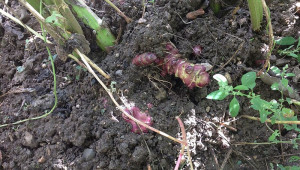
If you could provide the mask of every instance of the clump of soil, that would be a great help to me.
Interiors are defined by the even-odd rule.
[[[246,73],[245,68],[259,70],[262,66],[256,64],[256,60],[262,60],[266,55],[265,48],[269,42],[265,26],[265,22],[259,33],[251,30],[250,18],[246,2],[241,3],[237,13],[231,14],[237,3],[225,2],[221,15],[215,16],[210,8],[205,9],[206,13],[194,20],[185,19],[187,13],[196,9],[188,1],[166,0],[148,2],[144,7],[140,1],[132,0],[125,1],[115,0],[114,3],[134,21],[128,24],[104,1],[92,1],[87,4],[94,8],[96,13],[106,21],[115,35],[120,34],[119,42],[109,54],[102,52],[92,43],[90,57],[104,70],[111,75],[112,81],[116,82],[117,96],[123,95],[143,111],[147,111],[154,121],[152,126],[180,139],[180,129],[175,117],[180,115],[185,124],[194,166],[198,169],[216,169],[227,159],[225,169],[264,169],[269,168],[270,163],[291,164],[282,156],[296,154],[297,150],[286,144],[262,145],[234,145],[235,142],[265,142],[272,133],[266,125],[256,121],[238,119],[232,125],[236,131],[222,125],[230,119],[228,112],[229,97],[222,101],[206,100],[206,95],[218,88],[217,83],[213,79],[208,86],[191,90],[184,85],[180,79],[170,76],[160,76],[161,70],[155,66],[137,67],[131,64],[132,57],[145,52],[152,52],[162,58],[165,54],[165,44],[171,42],[178,48],[183,58],[195,63],[208,63],[214,66],[210,75],[217,73],[230,75],[233,85],[238,85],[242,74]],[[181,146],[153,132],[137,134],[131,132],[131,125],[124,120],[105,92],[90,74],[78,68],[76,62],[67,59],[65,63],[56,58],[55,62],[58,90],[58,104],[53,113],[45,118],[7,127],[0,129],[0,167],[4,169],[109,169],[113,170],[126,169],[147,169],[148,164],[153,169],[173,169]],[[25,29],[15,24],[10,20],[0,15],[0,123],[4,124],[41,115],[50,110],[54,103],[52,70],[43,41],[32,37]],[[295,17],[293,9],[294,2],[273,1],[269,4],[275,37],[288,36],[299,37],[299,18]],[[274,55],[271,59],[272,65],[282,66],[288,64],[291,72],[299,69],[299,63],[293,58],[279,56],[274,48]],[[270,91],[270,87],[259,81],[256,90],[263,98],[268,100],[281,98],[279,94]],[[240,114],[259,115],[249,107],[249,101],[244,98],[239,98],[241,105]],[[293,131],[282,131],[282,140],[288,141],[298,135]],[[204,49],[200,56],[193,55],[193,48],[200,44]],[[38,24],[33,17],[25,22],[36,29]],[[92,30],[85,28],[86,33],[93,43]],[[15,10],[18,5],[17,1],[12,1],[8,4]],[[186,162],[182,169],[190,169]],[[140,18],[144,19],[142,23],[138,22]],[[300,81],[294,80],[295,86]],[[112,82],[106,80],[107,86]],[[278,127],[270,125],[274,130]],[[245,67],[238,67],[239,63]],[[227,157],[229,151],[233,152]]]

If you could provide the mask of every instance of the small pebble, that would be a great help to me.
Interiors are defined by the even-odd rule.
[[[120,76],[122,76],[122,72],[124,71],[120,70],[117,70],[115,73],[115,75]]]
[[[44,156],[42,156],[38,161],[38,163],[44,163],[46,160]]]
[[[92,149],[85,149],[83,153],[83,158],[87,161],[88,161],[94,158],[96,154],[96,152]]]
[[[210,106],[206,107],[206,112],[208,113],[210,111],[210,107],[208,107]]]

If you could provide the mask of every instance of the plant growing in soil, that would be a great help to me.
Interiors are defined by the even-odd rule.
[[[206,71],[206,67],[204,65],[198,64],[194,64],[190,62],[183,59],[179,58],[180,57],[178,49],[173,45],[169,42],[166,46],[167,54],[164,58],[159,58],[154,54],[149,52],[138,55],[132,59],[132,64],[139,66],[145,66],[150,65],[154,63],[159,66],[161,66],[163,70],[161,74],[164,76],[167,74],[172,75],[174,75],[182,80],[184,84],[190,88],[191,89],[195,87],[203,87],[209,83],[209,75]],[[199,50],[196,52],[200,54]],[[197,46],[197,48],[195,49],[201,48]]]
[[[300,38],[298,38],[298,41],[297,45],[295,48],[293,44],[295,44],[297,41],[295,38],[291,37],[284,37],[280,39],[275,41],[276,44],[284,46],[286,45],[290,47],[280,50],[277,52],[281,55],[285,55],[290,56],[296,58],[300,63]]]
[[[242,84],[235,87],[228,85],[227,80],[223,75],[219,74],[214,75],[213,78],[217,80],[219,85],[219,90],[213,92],[208,95],[206,99],[222,100],[231,94],[233,97],[229,105],[229,112],[232,117],[236,117],[238,114],[240,109],[240,105],[237,96],[241,96],[246,97],[250,99],[251,107],[255,110],[259,111],[261,124],[269,120],[273,124],[281,121],[285,122],[284,127],[288,130],[293,129],[297,131],[300,131],[296,124],[287,124],[290,122],[297,122],[297,116],[295,115],[293,110],[284,106],[292,104],[291,99],[287,97],[285,99],[282,88],[286,88],[291,94],[294,90],[288,85],[288,81],[287,77],[296,76],[292,73],[287,73],[287,64],[282,71],[276,67],[271,67],[272,71],[281,77],[281,79],[279,83],[276,82],[272,84],[271,89],[279,91],[281,94],[281,98],[277,100],[274,99],[270,101],[267,101],[261,98],[260,95],[256,94],[253,90],[256,85],[256,72],[249,72],[243,75],[241,79]],[[247,93],[241,91],[248,91]]]

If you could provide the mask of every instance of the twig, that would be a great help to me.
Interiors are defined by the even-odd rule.
[[[273,123],[278,124],[296,124],[300,125],[300,121],[276,121]],[[260,118],[246,115],[242,115],[241,117],[246,118],[252,120],[260,121]],[[271,123],[273,122],[269,119],[265,119],[267,120],[265,122]]]
[[[227,153],[224,160],[223,161],[222,166],[221,164],[220,170],[223,170],[231,154],[233,150],[231,148]]]
[[[243,157],[243,159],[247,161],[254,169],[258,169],[254,162],[253,162],[252,158],[247,155],[245,157],[241,152],[234,150],[233,151],[234,153],[242,157]]]
[[[129,118],[134,121],[138,124],[143,126],[155,132],[172,140],[181,144],[187,145],[186,144],[186,142],[182,141],[171,136],[167,134],[166,133],[156,129],[152,127],[137,119],[131,115],[126,112],[118,103],[113,96],[112,92],[108,89],[108,88],[100,79],[92,69],[86,60],[86,56],[83,54],[77,49],[77,48],[73,50],[80,56],[80,57],[86,66],[88,70],[96,79],[101,85],[108,94],[113,102],[121,112],[127,116]]]
[[[109,0],[105,0],[108,4],[116,10],[119,14],[120,15],[125,19],[127,23],[133,22],[132,21],[132,19],[128,17],[116,6]]]
[[[187,148],[188,160],[189,160],[190,168],[192,170],[193,170],[193,166],[191,158],[188,143],[187,145],[186,133],[183,122],[182,121],[179,116],[176,116],[176,118],[178,122],[181,129],[183,142],[186,144],[182,144],[182,148],[180,154],[178,158],[178,160],[176,164],[176,166],[174,170],[176,170],[178,169],[180,164],[181,158],[183,155],[184,148]],[[177,166],[177,169],[176,168]]]
[[[217,157],[212,147],[210,147],[211,152],[213,156],[216,166],[216,169],[219,170],[220,170],[220,168]]]

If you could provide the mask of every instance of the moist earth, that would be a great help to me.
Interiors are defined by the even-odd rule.
[[[160,0],[148,2],[143,6],[140,0],[115,0],[113,1],[133,22],[128,24],[105,1],[88,1],[87,3],[99,17],[104,19],[118,39],[118,42],[109,53],[104,53],[97,47],[91,30],[82,25],[91,44],[91,52],[88,56],[111,76],[111,80],[101,79],[109,86],[113,84],[116,91],[114,95],[120,102],[119,97],[124,97],[152,117],[154,127],[175,137],[181,138],[179,125],[175,118],[180,115],[186,128],[194,169],[219,169],[225,159],[224,169],[270,169],[270,163],[288,165],[300,165],[300,161],[290,163],[287,156],[300,154],[289,144],[255,145],[235,145],[236,142],[266,142],[272,133],[267,125],[239,117],[230,124],[231,128],[221,126],[226,122],[234,120],[228,114],[230,98],[220,101],[207,100],[206,96],[211,92],[218,89],[218,83],[212,79],[207,87],[189,89],[175,76],[161,76],[161,68],[154,66],[138,67],[131,64],[132,57],[145,52],[152,52],[162,58],[165,53],[165,45],[170,42],[178,48],[182,57],[194,63],[208,63],[213,66],[209,77],[216,73],[230,75],[233,85],[239,85],[241,76],[249,70],[258,70],[263,66],[255,61],[264,60],[269,42],[265,20],[260,31],[254,32],[251,28],[250,16],[246,1],[224,1],[223,8],[216,16],[208,6],[205,10],[205,14],[193,20],[186,19],[186,14],[201,7],[200,1]],[[127,123],[103,89],[91,75],[72,60],[62,61],[57,57],[55,62],[58,103],[54,112],[44,118],[6,127],[0,129],[0,168],[5,169],[107,169],[113,170],[130,169],[145,170],[149,166],[153,169],[173,169],[181,148],[178,144],[153,132],[137,134],[131,132],[131,125]],[[0,123],[5,124],[42,115],[53,107],[55,101],[53,93],[53,75],[45,45],[42,40],[35,38],[27,31],[0,14]],[[280,1],[276,0],[269,3],[275,38],[287,36],[299,37],[299,16],[295,18],[294,1]],[[299,64],[295,58],[278,56],[276,48],[271,57],[271,64],[281,67],[288,63],[290,72],[299,73]],[[15,0],[7,3],[17,15],[22,16],[24,22],[36,30],[40,30],[39,25],[34,18],[29,15]],[[266,100],[279,99],[280,94],[270,90],[269,86],[257,79],[256,93]],[[257,112],[250,108],[250,101],[245,98],[238,98],[241,104],[240,114],[258,116]],[[293,131],[282,131],[282,140],[288,141],[298,135]],[[194,56],[192,47],[199,45],[203,47],[201,56]],[[299,78],[290,81],[294,86],[299,88]],[[185,160],[181,169],[190,169]],[[272,129],[276,129],[278,125],[269,125]],[[56,50],[51,46],[51,50],[54,55]],[[241,8],[234,12],[237,6]]]

